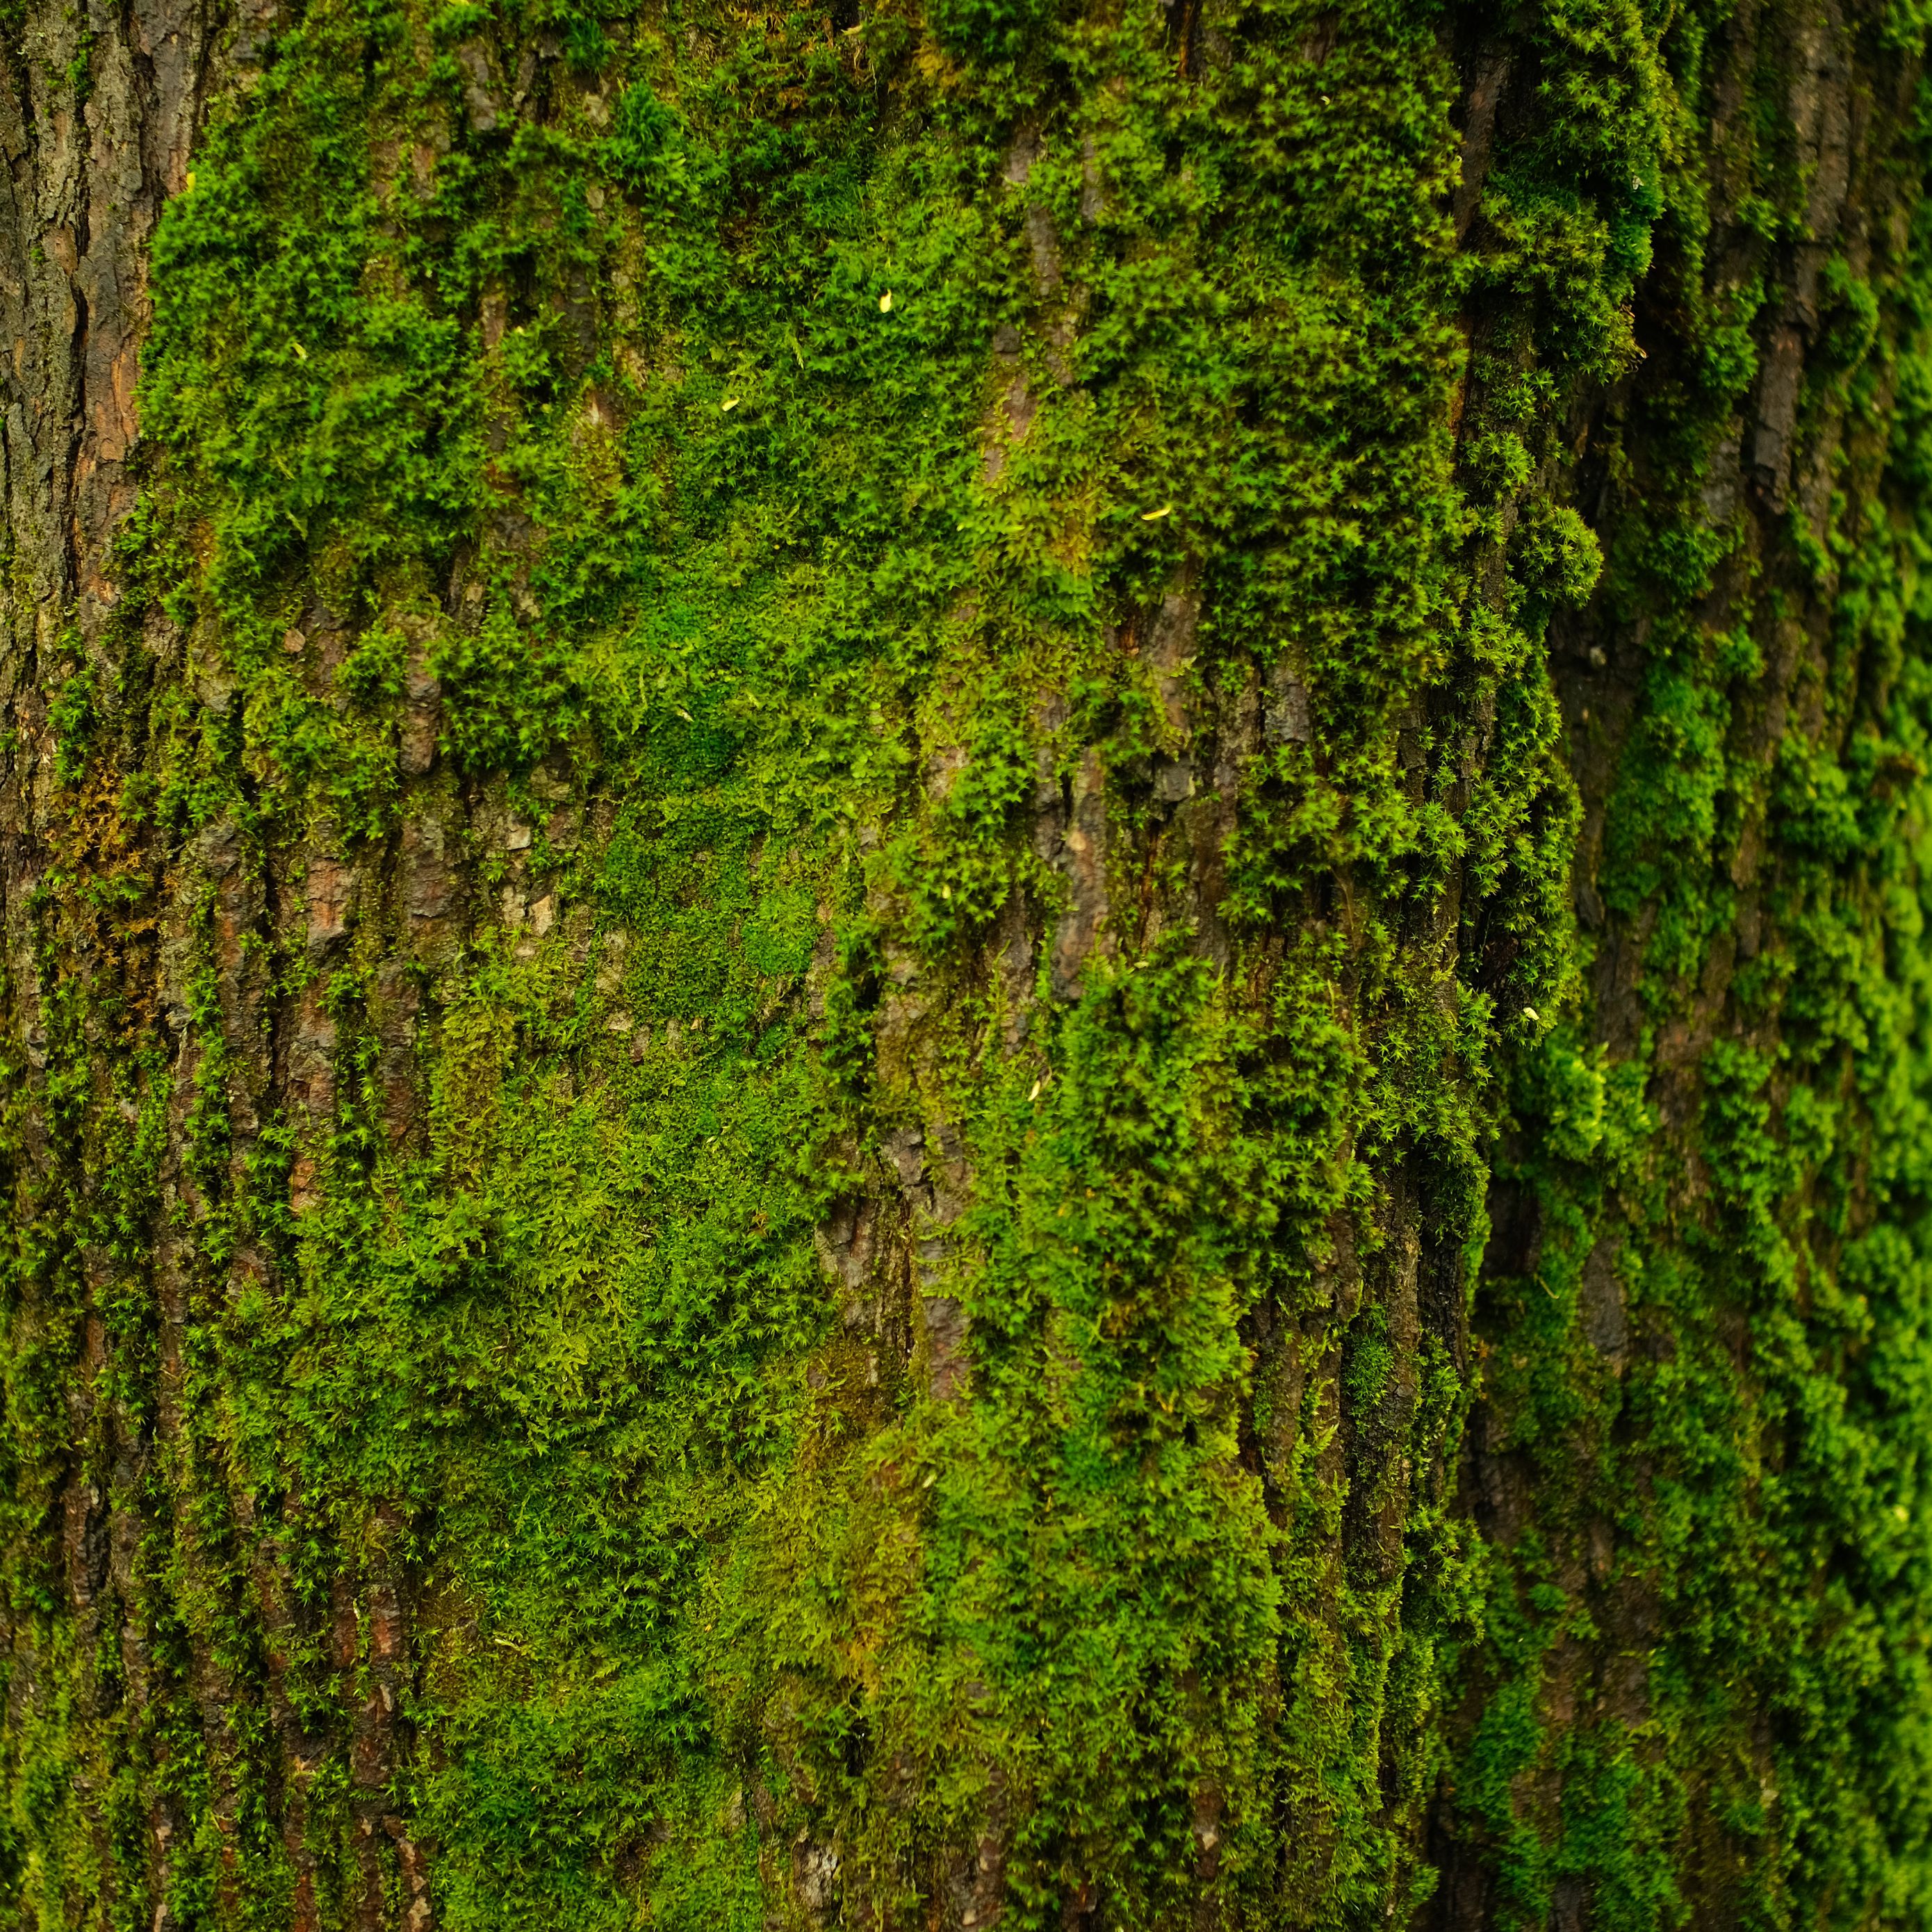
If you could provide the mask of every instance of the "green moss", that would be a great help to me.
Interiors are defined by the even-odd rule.
[[[1470,230],[1453,232],[1460,81],[1430,10],[663,16],[316,2],[224,95],[156,242],[144,417],[164,454],[123,530],[119,628],[61,688],[57,737],[75,849],[49,879],[48,1064],[62,1191],[32,1196],[9,1123],[8,1582],[37,1684],[4,1741],[6,1881],[46,1924],[287,1924],[298,1882],[349,1923],[364,1860],[400,1899],[392,1816],[433,1848],[438,1922],[454,1928],[910,1922],[942,1898],[1001,1900],[1011,1922],[1343,1926],[1423,1915],[1425,1837],[1493,1873],[1499,1924],[1539,1923],[1587,1888],[1593,1924],[1910,1922],[1924,1880],[1922,437],[1917,256],[1826,264],[1807,418],[1858,412],[1844,512],[1780,560],[1748,558],[1698,494],[1756,372],[1762,269],[1706,295],[1707,43],[1723,10],[1552,6],[1492,33],[1519,76]],[[139,1701],[67,1604],[53,1499],[63,1380],[90,1312],[108,1310],[115,1400],[158,1432],[123,1607],[153,1681]],[[1591,887],[1640,957],[1633,1021],[1597,1011],[1572,875],[1580,806],[1551,633],[1634,652],[1634,717]],[[204,884],[185,889],[182,1071],[88,1028],[140,1026],[110,966],[63,968],[160,898],[118,815]],[[354,930],[314,956],[262,908],[338,852],[366,883]],[[1090,890],[1059,868],[1052,815],[1100,788],[1107,944],[1056,974]],[[260,1121],[238,1014],[310,1032],[311,1101]],[[1756,731],[1792,602],[1827,619],[1808,700],[1831,728]],[[1471,1402],[1485,1457],[1515,1460],[1525,1522],[1485,1543],[1458,1499]],[[460,944],[374,883],[410,868],[432,828],[461,872]],[[416,1606],[388,1762],[359,1759],[356,1714],[398,1699],[369,1606],[399,1588]],[[1734,213],[1766,239],[1797,219],[1791,158],[1767,136]],[[1534,1254],[1484,1267],[1491,1167],[1534,1208]],[[1579,403],[1607,384],[1608,514],[1575,486]],[[1726,1034],[1688,1032],[1713,962],[1735,972]],[[179,1820],[164,1866],[130,1849],[153,1798]],[[298,1824],[278,1699],[314,1743]],[[157,662],[143,622],[178,627],[186,663]]]
[[[1521,1540],[1489,1611],[1489,1700],[1457,1790],[1515,1887],[1516,1922],[1540,1922],[1566,1881],[1606,1924],[1908,1923],[1924,1912],[1925,1731],[1920,1692],[1919,1342],[1918,1090],[1918,676],[1910,640],[1922,514],[1906,430],[1892,465],[1858,419],[1909,374],[1922,314],[1923,254],[1880,254],[1861,277],[1827,263],[1802,418],[1828,436],[1826,410],[1847,410],[1846,482],[1822,529],[1794,509],[1780,551],[1759,556],[1706,496],[1756,372],[1745,329],[1766,284],[1729,272],[1706,294],[1713,237],[1700,153],[1680,146],[1666,169],[1650,357],[1696,376],[1610,414],[1610,470],[1641,457],[1602,528],[1607,562],[1598,640],[1646,662],[1592,885],[1642,962],[1641,976],[1597,974],[1600,1027],[1625,1040],[1600,1091],[1612,1102],[1594,1160],[1574,1135],[1582,1070],[1528,1057],[1516,1065],[1502,1172],[1538,1204],[1534,1276],[1504,1267],[1479,1308],[1495,1398],[1541,1531]],[[1768,120],[1754,165],[1766,239],[1802,192]],[[1694,113],[1712,98],[1694,42],[1678,38],[1669,86]],[[1586,1618],[1594,1657],[1551,1649]],[[1790,707],[1765,718],[1770,676],[1791,680]],[[1882,1287],[1866,1256],[1872,1239],[1888,1256]]]

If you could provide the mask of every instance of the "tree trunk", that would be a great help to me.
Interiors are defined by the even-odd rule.
[[[1515,10],[1393,0],[838,0],[831,12],[299,0],[0,0],[0,392],[3,1264],[0,1925],[44,1928],[1908,1928],[1932,1923],[1932,214],[1916,0],[1537,0]]]

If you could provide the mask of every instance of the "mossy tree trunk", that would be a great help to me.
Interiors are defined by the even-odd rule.
[[[4,1458],[0,1924],[27,1928],[1913,1928],[1932,1904],[1932,954],[1924,933],[1932,782],[1932,115],[1917,0],[1548,0],[1511,9],[1399,0],[839,0],[830,13],[595,0],[15,1],[0,7],[0,375]]]

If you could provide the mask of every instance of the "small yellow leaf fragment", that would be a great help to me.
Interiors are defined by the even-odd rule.
[[[890,313],[893,306],[893,296],[889,290],[881,296],[879,301],[879,308],[881,313]]]
[[[682,707],[674,707],[677,716],[687,722],[693,722],[691,713]]]
[[[1523,1009],[1523,1018],[1533,1024],[1540,1023],[1540,1017],[1534,1008],[1526,1006]]]
[[[1170,502],[1142,514],[1141,520],[1150,522],[1164,518],[1171,514],[1174,508],[1173,503]]]
[[[308,352],[304,346],[298,341],[291,339],[290,346],[298,359],[304,362],[308,358]]]
[[[722,412],[728,412],[738,406],[740,398],[735,397],[730,397],[724,400],[721,406]]]
[[[1040,1079],[1036,1079],[1033,1084],[1028,1095],[1029,1101],[1036,1100],[1041,1093],[1042,1083]]]

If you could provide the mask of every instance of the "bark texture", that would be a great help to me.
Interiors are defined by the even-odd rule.
[[[1922,18],[1906,2],[1549,0],[1509,10],[1382,0],[842,0],[829,13],[494,0],[248,0],[239,9],[0,0],[0,1172],[9,1206],[0,1278],[0,1923],[26,1928],[1912,1928],[1932,1904],[1932,957],[1924,932],[1932,742],[1932,242]]]

